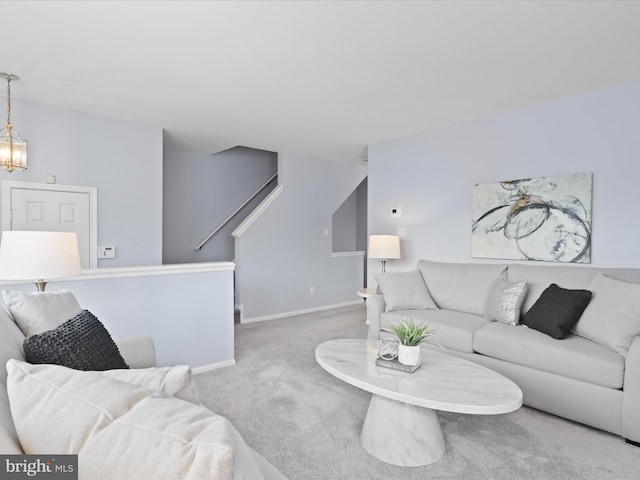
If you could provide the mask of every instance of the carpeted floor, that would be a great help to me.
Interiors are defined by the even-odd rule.
[[[430,466],[403,468],[389,465],[370,456],[360,447],[359,436],[371,394],[336,379],[317,365],[314,354],[315,346],[324,341],[337,338],[365,338],[367,331],[364,306],[357,306],[252,324],[235,325],[237,365],[197,375],[196,380],[202,401],[207,407],[231,420],[248,444],[263,455],[291,480],[322,479],[409,479],[512,480],[521,479],[630,480],[640,477],[640,448],[626,444],[622,438],[525,407],[511,414],[482,416],[438,412],[447,448],[446,456]]]

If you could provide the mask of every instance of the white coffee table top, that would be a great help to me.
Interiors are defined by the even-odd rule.
[[[358,339],[340,339],[322,343],[316,349],[316,360],[328,372],[347,383],[374,394],[409,404],[432,409],[452,412],[472,414],[500,414],[515,411],[522,405],[522,393],[519,387],[509,379],[483,366],[443,353],[422,348],[422,366],[415,373],[405,373],[374,365],[377,354],[377,342]]]

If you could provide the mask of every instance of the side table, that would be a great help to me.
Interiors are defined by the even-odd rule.
[[[362,288],[358,289],[357,293],[358,295],[366,300],[368,298],[377,294],[377,287],[373,288]]]
[[[366,303],[366,299],[377,294],[377,287],[373,287],[375,288],[361,288],[357,290],[357,292],[358,296],[362,297]],[[368,320],[364,323],[369,326],[369,321]]]

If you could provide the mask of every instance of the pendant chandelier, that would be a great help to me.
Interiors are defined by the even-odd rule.
[[[18,132],[13,130],[10,117],[11,111],[11,107],[10,88],[12,80],[19,80],[18,76],[11,74],[0,72],[0,77],[7,79],[7,121],[4,127],[0,129],[0,166],[10,172],[14,170],[25,170],[27,167],[27,142],[22,140]]]

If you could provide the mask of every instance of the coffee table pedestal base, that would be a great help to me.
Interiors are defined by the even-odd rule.
[[[442,458],[445,452],[445,443],[438,418],[435,410],[415,406],[378,396],[374,394],[371,399],[361,434],[361,445],[371,455],[387,463],[399,466],[421,466],[433,463]]]

